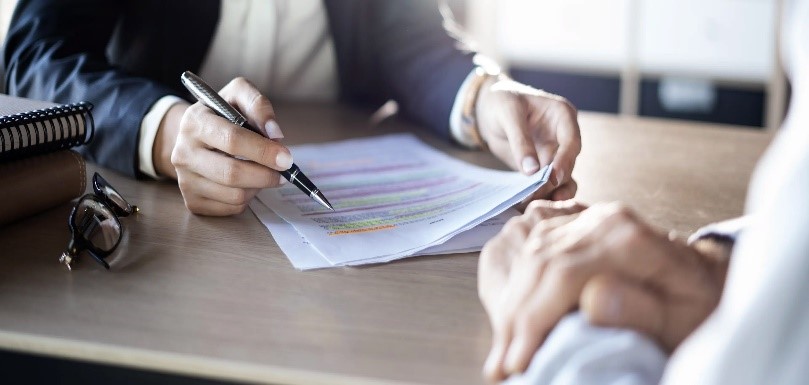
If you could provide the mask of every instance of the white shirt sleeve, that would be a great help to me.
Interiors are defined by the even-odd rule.
[[[153,151],[154,141],[160,124],[167,112],[174,104],[184,102],[181,98],[171,95],[167,95],[157,101],[147,113],[144,117],[140,126],[138,146],[138,166],[140,171],[151,178],[159,179],[153,163]]]
[[[809,165],[809,39],[809,1],[785,0],[783,6],[781,46],[791,73],[792,93],[788,115],[782,128],[757,166],[748,192],[746,211],[754,215],[749,225],[736,241],[721,301],[715,312],[675,352],[664,375],[663,385],[716,385],[726,384],[741,385],[768,384],[791,385],[806,384],[809,377],[809,284]]]
[[[474,138],[463,130],[462,115],[463,104],[469,87],[475,73],[472,70],[467,76],[461,86],[456,96],[451,110],[449,124],[451,135],[454,140],[461,145],[467,148],[473,149],[477,148],[477,144]]]
[[[747,226],[750,221],[751,217],[749,214],[744,216],[728,220],[707,225],[701,228],[689,237],[688,242],[690,244],[700,239],[711,236],[717,236],[731,240],[735,242],[738,237]]]
[[[503,385],[653,385],[658,383],[663,373],[668,358],[654,342],[642,334],[630,330],[592,326],[580,313],[573,313],[562,319],[551,332],[543,345],[535,354],[526,372],[521,375],[510,377]]]
[[[809,109],[796,107],[803,101],[809,102],[809,94],[796,87],[788,121],[792,125],[783,128],[755,172],[747,204],[755,216],[735,244],[721,302],[709,319],[679,347],[665,373],[664,384],[715,385],[726,384],[743,385],[766,384],[793,385],[806,384],[809,377],[809,322],[809,302],[806,295],[809,291],[809,201],[809,133],[805,129],[809,121]],[[803,19],[809,15],[809,5]]]

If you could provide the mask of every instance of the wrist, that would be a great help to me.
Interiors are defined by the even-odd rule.
[[[180,123],[185,112],[190,105],[186,103],[176,103],[167,111],[160,123],[158,129],[153,146],[152,159],[155,169],[158,175],[175,179],[177,178],[176,171],[171,162],[171,155],[175,145],[179,133]]]
[[[498,77],[488,76],[482,84],[475,103],[475,119],[477,127],[476,127],[482,141],[486,142],[486,136],[484,133],[487,127],[492,126],[491,122],[488,122],[487,116],[487,106],[492,106],[492,100],[493,94],[492,87],[499,79]]]
[[[466,137],[470,138],[475,147],[488,151],[488,145],[485,139],[481,133],[481,123],[486,124],[480,120],[481,113],[487,104],[488,97],[491,87],[497,80],[500,76],[499,69],[495,71],[478,66],[472,73],[472,78],[468,87],[462,111],[462,131]]]

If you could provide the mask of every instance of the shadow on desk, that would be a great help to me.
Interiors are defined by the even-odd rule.
[[[8,380],[15,385],[37,385],[41,384],[62,385],[111,384],[122,385],[234,385],[238,383],[213,381],[154,372],[150,372],[90,363],[24,354],[0,350],[0,371],[3,375],[3,382]]]

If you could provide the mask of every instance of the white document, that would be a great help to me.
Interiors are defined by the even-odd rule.
[[[264,190],[257,195],[260,200],[288,223],[333,266],[383,262],[414,255],[422,250],[445,242],[454,236],[491,218],[529,196],[548,180],[550,168],[546,167],[531,176],[482,168],[452,158],[430,147],[411,135],[399,134],[314,145],[295,146],[291,148],[295,161],[333,204],[335,212],[325,209],[290,184],[282,188]]]
[[[301,270],[306,270],[335,267],[314,248],[306,240],[295,228],[277,215],[259,200],[255,199],[248,204],[255,215],[269,231],[281,249],[295,268]],[[475,252],[481,250],[486,241],[496,235],[509,218],[520,214],[517,210],[511,208],[473,228],[457,235],[446,242],[423,250],[412,256],[419,256]],[[372,261],[360,261],[360,264],[372,263]]]

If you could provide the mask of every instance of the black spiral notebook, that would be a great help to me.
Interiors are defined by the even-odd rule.
[[[94,122],[91,114],[92,104],[85,102],[63,105],[21,98],[0,94],[0,161],[22,158],[34,155],[53,152],[88,143],[92,138],[94,130]]]

